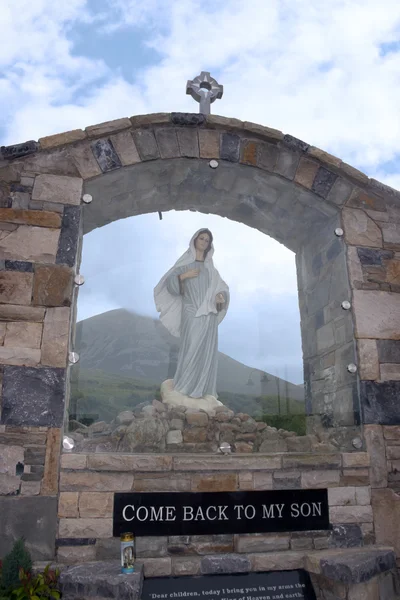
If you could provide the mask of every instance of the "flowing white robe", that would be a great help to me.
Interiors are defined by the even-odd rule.
[[[197,231],[192,239],[188,250],[164,276],[156,287],[154,293],[157,310],[161,313],[160,318],[163,323],[172,334],[180,338],[180,346],[176,371],[174,379],[174,389],[185,395],[195,398],[201,398],[208,394],[217,398],[216,385],[218,358],[218,325],[226,314],[229,302],[229,289],[215,268],[212,259],[214,248],[211,248],[204,262],[196,261],[196,254],[193,240],[198,236]],[[185,279],[180,285],[179,275],[193,268],[200,270],[198,277]],[[225,303],[221,311],[217,310],[216,296],[219,292],[225,296]]]

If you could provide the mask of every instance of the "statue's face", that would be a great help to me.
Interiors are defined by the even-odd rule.
[[[209,247],[210,239],[209,235],[206,233],[201,233],[197,238],[195,242],[195,246],[197,250],[205,252],[204,251]]]

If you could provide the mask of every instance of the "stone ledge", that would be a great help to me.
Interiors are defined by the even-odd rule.
[[[308,571],[312,573],[324,576],[331,580],[354,584],[366,582],[381,573],[389,571],[396,567],[396,556],[392,548],[372,547],[364,550],[359,549],[349,550],[326,551],[307,556],[305,559],[305,566]]]
[[[136,600],[140,598],[143,579],[143,567],[139,564],[135,564],[135,573],[131,574],[122,574],[119,560],[112,561],[90,562],[77,566],[71,566],[61,570],[60,581],[63,600],[77,600],[83,597],[114,598],[120,600]]]

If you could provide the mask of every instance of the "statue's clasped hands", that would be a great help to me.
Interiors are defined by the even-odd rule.
[[[219,304],[225,304],[225,298],[224,294],[220,293],[219,292],[216,296],[216,303]]]

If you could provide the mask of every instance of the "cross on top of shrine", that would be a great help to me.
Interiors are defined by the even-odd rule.
[[[221,99],[223,94],[223,86],[219,84],[215,79],[211,77],[209,72],[202,71],[199,76],[195,77],[193,80],[188,80],[186,88],[186,94],[191,95],[199,104],[199,113],[204,114],[210,114],[210,105],[217,99]]]

